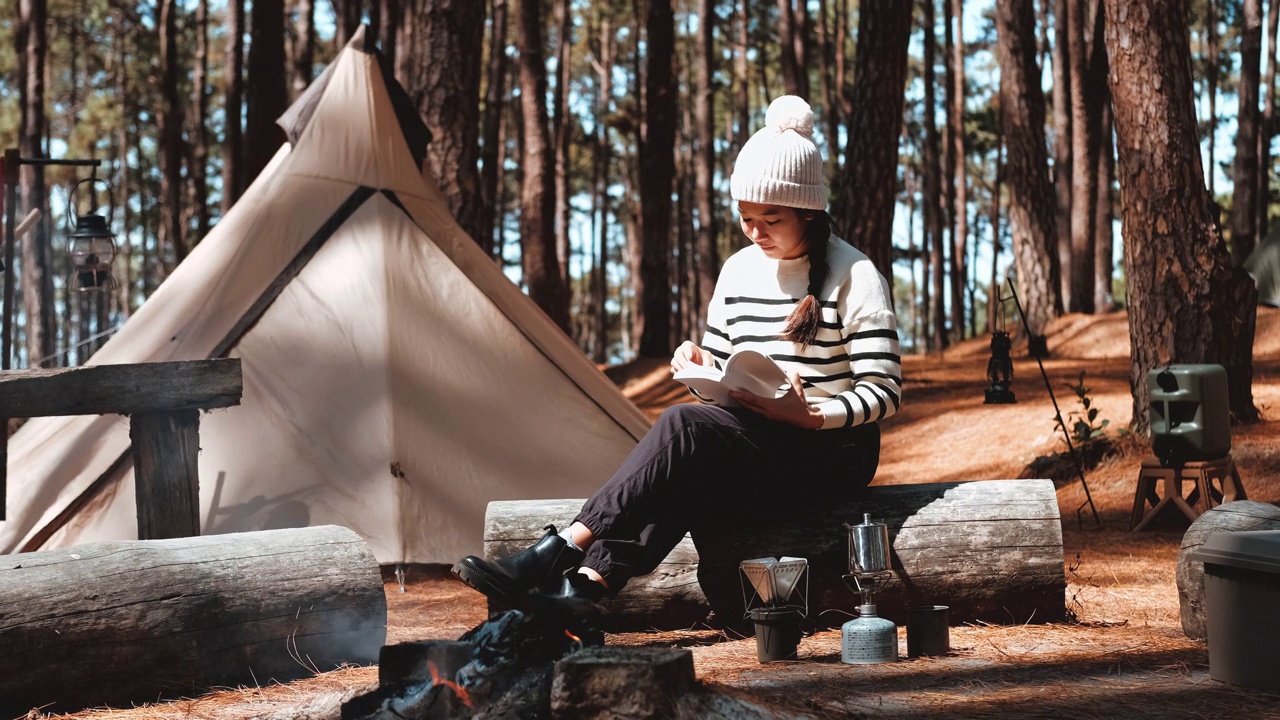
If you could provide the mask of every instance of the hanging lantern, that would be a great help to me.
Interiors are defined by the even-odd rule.
[[[991,345],[991,356],[987,369],[987,376],[990,386],[985,392],[985,404],[1005,404],[1016,403],[1016,399],[1011,387],[1013,376],[1013,364],[1010,356],[1011,344],[1011,339],[1008,333],[1001,330],[996,330],[992,332]]]
[[[68,252],[73,268],[72,286],[79,292],[110,292],[116,288],[116,282],[111,273],[111,267],[117,248],[106,217],[96,214],[76,215],[75,210],[75,191],[84,183],[106,182],[91,178],[77,182],[71,189],[68,202],[68,216],[73,219],[74,230],[68,235]]]

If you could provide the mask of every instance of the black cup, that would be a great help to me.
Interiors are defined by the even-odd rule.
[[[949,651],[949,606],[916,606],[908,609],[907,627],[907,651],[909,657],[946,655]]]
[[[757,651],[758,659],[760,663],[797,659],[797,650],[802,634],[800,613],[793,608],[774,608],[766,607],[754,609],[750,613],[750,618],[755,624]]]

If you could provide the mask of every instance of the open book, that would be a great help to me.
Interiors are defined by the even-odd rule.
[[[716,368],[693,364],[674,374],[672,378],[683,383],[698,393],[704,399],[720,406],[733,407],[740,405],[728,394],[733,390],[741,390],[766,398],[777,397],[782,386],[788,383],[788,378],[782,368],[769,357],[753,350],[743,350],[732,355],[724,364],[723,371]]]

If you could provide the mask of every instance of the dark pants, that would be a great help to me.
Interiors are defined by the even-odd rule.
[[[614,593],[633,577],[652,572],[685,535],[713,521],[717,527],[737,524],[746,527],[756,519],[851,499],[871,482],[879,460],[880,432],[875,423],[847,429],[809,430],[767,419],[749,410],[698,404],[678,404],[667,409],[607,483],[586,502],[576,519],[591,530],[596,540],[587,552],[583,565],[600,573]]]

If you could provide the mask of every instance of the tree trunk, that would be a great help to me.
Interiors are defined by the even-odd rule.
[[[1094,247],[1097,195],[1097,170],[1092,158],[1096,157],[1097,115],[1090,106],[1090,100],[1097,96],[1087,87],[1091,80],[1106,81],[1090,74],[1091,59],[1085,37],[1088,24],[1087,0],[1068,0],[1068,31],[1070,80],[1071,140],[1073,161],[1070,223],[1071,229],[1071,251],[1069,304],[1064,302],[1065,309],[1071,312],[1093,313]]]
[[[792,95],[803,95],[800,77],[805,68],[798,67],[797,58],[795,51],[797,30],[792,7],[792,0],[777,0],[778,16],[778,39],[781,71],[785,94]]]
[[[849,570],[848,537],[841,524],[866,512],[889,526],[894,577],[875,598],[881,615],[902,621],[906,604],[947,597],[952,621],[1047,622],[1060,621],[1065,610],[1061,520],[1050,480],[1001,480],[870,487],[859,501],[811,510],[802,517],[784,517],[759,523],[750,532],[726,522],[684,538],[653,573],[633,579],[616,598],[605,601],[609,630],[618,631],[683,628],[705,621],[712,608],[720,622],[733,624],[743,617],[739,564],[745,558],[783,554],[803,556],[809,560],[809,616],[837,624],[859,605],[859,597],[839,579]],[[502,557],[536,542],[546,524],[569,521],[582,506],[582,500],[491,501],[485,513],[484,556]]]
[[[222,195],[221,210],[224,217],[243,192],[244,182],[242,136],[243,72],[244,50],[245,0],[228,0],[227,13],[227,76],[225,80],[223,163],[222,170]]]
[[[316,38],[315,23],[315,0],[298,0],[297,9],[296,40],[291,61],[291,75],[292,97],[296,98],[309,86],[313,78],[314,55]]]
[[[796,63],[800,97],[806,98],[810,97],[810,88],[809,75],[810,61],[808,49],[810,44],[810,24],[808,12],[808,0],[800,0],[793,9],[792,20],[792,45]]]
[[[720,226],[714,188],[715,175],[714,116],[716,97],[712,80],[717,70],[714,41],[716,0],[702,0],[699,28],[699,56],[696,66],[697,96],[694,102],[697,144],[695,161],[697,212],[696,266],[695,325],[694,332],[699,335],[706,319],[706,312],[720,271],[720,262],[717,240]]]
[[[207,126],[209,89],[208,82],[208,0],[199,0],[196,13],[197,42],[193,84],[195,118],[193,124],[193,145],[190,172],[193,191],[193,202],[196,220],[196,242],[204,238],[210,227],[207,174],[208,164],[208,130]]]
[[[999,320],[1002,309],[999,302],[1002,295],[998,272],[999,258],[1001,251],[1001,197],[1005,169],[1004,162],[1004,135],[1000,109],[1003,104],[997,89],[997,130],[995,167],[992,191],[990,221],[992,237],[992,254],[990,291],[988,295],[988,333],[1000,328]]]
[[[398,60],[398,31],[402,15],[400,5],[400,0],[376,0],[380,4],[378,35],[378,40],[381,51],[389,66],[395,68]]]
[[[1261,50],[1262,15],[1261,0],[1244,0],[1243,25],[1241,36],[1241,61],[1238,94],[1237,128],[1233,180],[1231,256],[1235,266],[1241,266],[1251,253],[1256,243],[1258,206],[1258,199],[1259,85],[1259,67]]]
[[[1232,415],[1248,422],[1257,418],[1251,395],[1252,348],[1258,291],[1247,274],[1233,266],[1203,180],[1192,92],[1186,0],[1114,0],[1106,3],[1106,40],[1111,64],[1110,79],[1116,130],[1128,295],[1132,363],[1130,379],[1135,433],[1145,433],[1149,427],[1147,375],[1151,369],[1172,363],[1218,363],[1228,372]]]
[[[176,262],[181,262],[188,253],[182,219],[182,191],[183,117],[186,101],[179,96],[178,83],[181,67],[178,51],[178,15],[181,11],[176,0],[161,0],[158,26],[161,69],[161,104],[158,120],[161,148],[161,195],[162,199],[161,246],[170,245],[174,250]]]
[[[40,209],[44,217],[20,244],[22,302],[26,320],[25,327],[28,365],[53,366],[55,358],[37,363],[56,351],[56,330],[49,234],[49,211],[45,188],[45,176],[42,167],[27,165],[20,168],[20,194],[25,203],[24,210]],[[20,154],[24,157],[41,157],[46,155],[45,138],[47,123],[45,112],[48,7],[47,0],[18,0],[19,21],[15,39],[15,50],[20,59],[20,90],[21,114],[19,140]]]
[[[165,697],[191,696],[210,688],[293,680],[348,663],[374,663],[385,639],[386,601],[378,566],[366,543],[351,530],[336,525],[165,540],[92,543],[67,550],[29,552],[0,568],[0,602],[11,620],[0,631],[0,669],[8,687],[0,703],[0,714],[9,717],[33,707],[60,712],[107,704],[126,706]],[[32,594],[37,587],[60,598],[55,604]]]
[[[609,316],[607,308],[608,290],[608,275],[607,271],[610,205],[608,191],[611,179],[611,148],[608,119],[612,111],[612,85],[615,39],[615,32],[611,17],[606,12],[602,18],[599,39],[599,63],[597,69],[599,94],[596,118],[597,167],[598,176],[596,190],[599,205],[598,254],[595,263],[594,301],[596,325],[595,336],[596,340],[595,357],[598,363],[608,362],[609,331]]]
[[[1217,166],[1215,155],[1215,144],[1218,121],[1216,107],[1219,67],[1219,45],[1217,4],[1220,0],[1206,0],[1207,8],[1206,29],[1206,85],[1208,113],[1208,134],[1207,153],[1209,168],[1207,175],[1209,196],[1216,201],[1215,180]]]
[[[541,0],[519,0],[518,32],[524,145],[521,196],[520,229],[524,276],[529,296],[568,334],[570,330],[567,288],[560,273],[556,252],[554,219],[555,205],[554,149],[548,138],[548,121],[544,103],[547,93],[546,66],[543,53]],[[459,0],[464,6],[469,0]]]
[[[1103,313],[1110,311],[1113,301],[1112,285],[1113,271],[1113,226],[1114,208],[1112,192],[1114,181],[1114,151],[1111,97],[1107,77],[1109,70],[1105,40],[1105,13],[1100,3],[1096,12],[1091,51],[1091,79],[1088,86],[1091,93],[1090,102],[1096,126],[1097,140],[1095,147],[1097,153],[1094,159],[1097,192],[1095,210],[1094,271],[1093,292],[1094,312]]]
[[[1073,144],[1070,41],[1070,16],[1072,0],[1054,0],[1054,33],[1052,69],[1052,106],[1054,125],[1054,187],[1056,198],[1055,231],[1055,251],[1060,271],[1060,293],[1064,308],[1071,306],[1072,228]],[[1042,0],[1042,5],[1047,4],[1048,0]],[[1030,76],[1038,78],[1038,74]]]
[[[569,268],[570,240],[569,235],[570,207],[568,195],[569,155],[569,128],[570,120],[567,110],[569,99],[569,66],[572,47],[572,12],[570,0],[558,0],[555,13],[558,29],[557,52],[556,87],[553,98],[552,129],[555,147],[556,248],[560,275],[572,295]]]
[[[481,159],[482,166],[480,182],[480,230],[475,239],[488,254],[492,255],[498,243],[495,237],[495,209],[501,175],[499,144],[501,120],[506,101],[507,55],[507,0],[493,0],[487,81],[484,105]]]
[[[246,78],[247,119],[245,133],[244,178],[246,183],[257,177],[273,156],[283,141],[283,133],[275,123],[278,117],[287,109],[286,60],[284,52],[284,11],[283,0],[255,0],[252,5],[251,24],[251,37]]]
[[[1269,208],[1271,199],[1270,182],[1272,165],[1271,146],[1275,128],[1275,81],[1277,58],[1277,36],[1280,31],[1280,2],[1273,1],[1268,4],[1267,30],[1268,46],[1264,83],[1266,93],[1263,113],[1259,130],[1258,147],[1259,167],[1257,206],[1256,232],[1260,242],[1268,236],[1270,223],[1269,218]]]
[[[928,349],[942,349],[946,348],[943,288],[944,280],[941,276],[941,250],[943,242],[941,192],[941,173],[939,139],[936,124],[936,72],[935,0],[923,0],[922,24],[923,28],[924,98],[923,114],[926,134],[924,154],[925,170],[924,194],[925,264],[931,267],[932,287],[928,294],[933,304],[927,307],[927,314],[933,321],[926,329]],[[941,334],[935,330],[940,323],[944,329]]]
[[[646,21],[646,56],[644,114],[644,134],[639,162],[642,223],[641,271],[636,283],[636,292],[640,295],[641,311],[637,319],[640,330],[639,354],[644,357],[667,357],[670,353],[671,289],[666,283],[670,255],[671,199],[674,174],[674,150],[676,127],[676,110],[679,104],[673,69],[674,59],[674,17],[672,0],[650,0]]]
[[[963,30],[963,0],[951,0],[951,16],[947,19],[949,31],[953,20],[955,25],[951,46],[952,54],[952,105],[948,113],[951,128],[952,142],[954,196],[952,215],[953,239],[950,269],[951,273],[951,313],[952,331],[957,340],[963,340],[966,321],[965,287],[968,274],[966,258],[966,243],[968,235],[967,151],[964,123],[965,101],[965,56]]]
[[[1044,333],[1048,322],[1061,314],[1060,275],[1055,241],[1054,192],[1048,178],[1046,145],[1044,135],[1044,101],[1035,60],[1034,17],[1031,0],[997,0],[998,52],[1001,75],[1001,115],[1008,155],[1009,218],[1017,272],[1017,282],[1034,350],[1044,352]]]
[[[903,125],[907,60],[912,18],[912,3],[895,0],[864,0],[861,7],[855,63],[852,114],[848,117],[846,155],[835,217],[840,232],[845,239],[868,255],[883,276],[892,278],[892,239],[899,159],[898,149]]]
[[[837,95],[838,91],[833,75],[833,46],[828,9],[828,0],[819,0],[818,33],[818,45],[820,57],[818,72],[822,102],[822,112],[825,122],[824,133],[826,137],[827,157],[830,177],[834,177],[838,171],[840,148],[838,130],[841,119],[840,104]],[[844,38],[836,35],[842,43]]]
[[[474,0],[404,0],[397,74],[431,134],[428,153],[436,178],[451,214],[472,238],[478,239],[483,231],[480,222],[480,181],[478,168],[480,120],[479,115],[479,92],[485,5]]]
[[[751,135],[749,118],[750,108],[750,69],[748,63],[748,52],[750,47],[749,28],[750,0],[740,0],[738,45],[734,59],[734,72],[738,85],[736,100],[736,130],[734,144],[734,153],[735,157]]]

